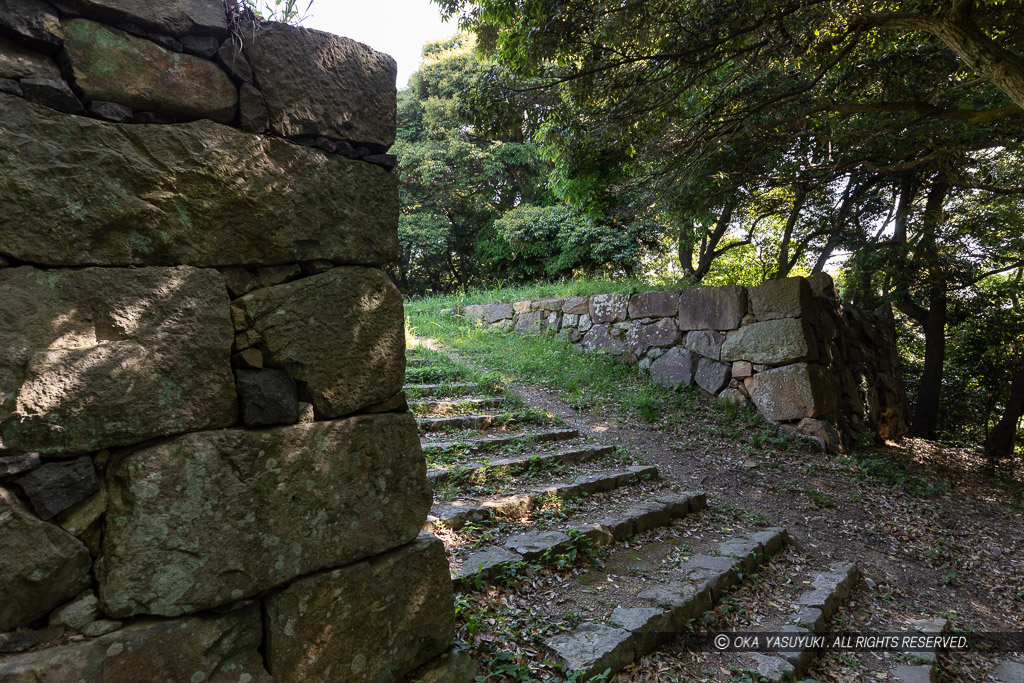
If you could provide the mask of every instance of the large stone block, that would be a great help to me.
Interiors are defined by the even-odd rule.
[[[86,547],[79,541],[57,526],[40,520],[30,513],[9,490],[0,487],[0,567],[0,631],[6,631],[40,618],[59,605],[71,599],[90,585],[92,560]],[[3,675],[3,664],[0,658],[0,680],[8,680]]]
[[[589,311],[593,322],[597,324],[609,324],[626,320],[629,300],[629,296],[625,294],[599,294],[591,297]]]
[[[223,615],[213,616],[196,616],[173,620],[144,620],[98,638],[0,659],[0,679],[7,683],[75,683],[83,681],[110,683],[134,683],[138,681],[201,681],[205,683],[274,683],[263,666],[259,650],[262,634],[259,604],[252,604]]]
[[[225,5],[222,0],[162,0],[158,3],[147,0],[59,0],[62,4],[87,17],[110,23],[123,23],[154,30],[160,33],[176,36],[187,34],[222,36],[227,34],[228,29]]]
[[[245,50],[270,112],[271,131],[281,136],[319,135],[387,148],[394,142],[396,127],[396,86],[397,66],[394,59],[353,40],[328,33],[273,22],[262,24],[254,34],[247,36]]]
[[[784,421],[824,415],[836,409],[838,397],[838,383],[835,376],[819,365],[803,363],[765,370],[757,374],[750,393],[752,400],[760,412],[771,420]]]
[[[173,616],[237,601],[308,573],[345,564],[388,551],[415,538],[432,502],[414,419],[408,414],[389,413],[255,431],[227,430],[191,434],[133,453],[107,473],[108,503],[101,558],[97,566],[100,602],[105,613],[119,617],[140,614]]]
[[[33,263],[63,266],[102,265],[150,265],[247,266],[325,259],[340,263],[375,265],[387,263],[397,256],[397,185],[394,177],[379,167],[268,137],[251,135],[207,121],[175,125],[127,125],[69,117],[9,95],[0,95],[0,206],[0,254]]]
[[[268,667],[278,683],[320,680],[384,681],[403,680],[406,673],[448,649],[454,633],[453,589],[442,541],[423,533],[415,541],[385,555],[350,566],[301,579],[265,601],[267,633],[266,652]]]
[[[660,383],[670,386],[681,384],[690,387],[694,382],[696,359],[694,353],[680,347],[676,347],[671,349],[652,363],[650,369],[651,378]]]
[[[713,330],[701,330],[688,333],[686,339],[686,347],[690,350],[697,354],[717,361],[721,355],[721,350],[724,339],[723,335],[717,331]]]
[[[389,398],[400,391],[404,380],[404,321],[401,295],[384,272],[372,268],[342,267],[284,285],[256,290],[236,300],[234,304],[244,309],[252,329],[262,338],[261,348],[267,366],[283,369],[301,384],[300,398],[313,404],[319,416],[332,418],[346,415]]]
[[[9,79],[20,79],[24,78],[35,79],[60,79],[61,75],[57,65],[48,57],[23,47],[0,36],[0,78]]]
[[[639,356],[645,353],[652,347],[669,347],[678,343],[681,336],[680,332],[673,319],[663,319],[652,323],[646,324],[633,320],[627,333],[627,343],[634,354]]]
[[[814,293],[807,279],[800,277],[791,277],[782,279],[770,280],[758,286],[747,289],[752,311],[759,322],[784,318],[813,318],[815,311]]]
[[[679,291],[647,291],[633,294],[629,299],[628,308],[628,315],[630,319],[657,317],[673,317],[677,315],[679,303]]]
[[[74,19],[63,22],[65,37],[63,55],[71,70],[76,90],[84,99],[115,102],[139,111],[157,112],[173,116],[193,119],[206,118],[223,123],[233,121],[237,110],[238,91],[226,73],[214,63],[189,54],[175,53],[152,42],[89,20]]]
[[[756,364],[777,365],[816,359],[816,346],[811,328],[805,320],[793,318],[786,318],[752,324],[728,333],[721,349],[721,360],[727,362],[745,360]]]
[[[682,290],[679,294],[678,323],[681,330],[731,330],[739,327],[747,308],[747,293],[743,287],[730,285],[718,287],[705,287]]]
[[[229,355],[233,335],[226,290],[218,272],[188,267],[46,271],[28,267],[0,269],[0,391],[0,448],[66,456],[196,429],[230,426],[237,418],[236,396]]]

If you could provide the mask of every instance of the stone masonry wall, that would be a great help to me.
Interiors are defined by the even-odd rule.
[[[0,681],[226,681],[395,680],[448,648],[454,629],[451,580],[441,541],[419,532],[432,498],[415,423],[401,394],[405,367],[402,299],[380,267],[397,256],[398,193],[389,149],[396,130],[396,67],[392,58],[345,38],[280,24],[255,25],[221,0],[0,0],[0,472]]]
[[[666,385],[696,385],[708,393],[739,404],[752,404],[761,414],[784,428],[821,439],[827,448],[841,448],[838,430],[870,431],[883,438],[897,439],[906,433],[905,411],[892,325],[881,312],[869,314],[841,305],[830,277],[824,274],[808,278],[788,278],[749,288],[730,286],[522,301],[514,303],[466,306],[464,314],[475,322],[517,332],[543,332],[556,334],[585,349],[604,350],[648,370],[652,378]]]

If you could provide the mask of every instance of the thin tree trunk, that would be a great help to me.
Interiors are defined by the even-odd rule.
[[[793,232],[807,197],[808,192],[807,183],[799,182],[796,186],[796,191],[793,205],[786,223],[778,257],[775,273],[771,279],[778,279],[787,277],[795,264],[796,259],[790,260],[790,246]]]
[[[934,438],[937,430],[943,377],[946,341],[945,332],[947,313],[947,294],[944,286],[939,285],[930,298],[928,311],[923,324],[925,337],[925,363],[919,386],[911,430],[913,435],[924,438]]]
[[[1024,413],[1024,365],[1022,365],[1012,380],[1009,398],[1002,417],[989,434],[984,444],[984,451],[987,458],[992,461],[996,461],[1009,458],[1013,455],[1016,435],[1019,423]]]

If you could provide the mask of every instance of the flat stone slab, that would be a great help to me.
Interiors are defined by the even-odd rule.
[[[1024,661],[1008,660],[1002,660],[998,662],[994,673],[997,679],[1002,683],[1024,683]]]
[[[934,683],[935,679],[935,674],[932,666],[926,665],[898,665],[893,669],[892,674],[893,680],[903,683]]]
[[[379,167],[268,136],[253,135],[206,120],[174,125],[118,124],[65,115],[10,95],[0,94],[0,134],[13,153],[0,156],[0,241],[5,255],[31,263],[55,266],[136,266],[151,265],[246,266],[326,259],[338,264],[383,265],[397,257],[398,190],[396,178]],[[281,191],[281,178],[292,178],[286,191]]]
[[[624,629],[588,622],[581,625],[569,632],[559,634],[545,641],[545,645],[565,667],[567,672],[579,672],[583,678],[600,674],[610,668],[612,676],[632,662],[635,656],[632,634]]]
[[[233,337],[226,289],[217,271],[187,267],[168,268],[53,270],[19,267],[0,269],[0,290],[5,294],[0,309],[0,448],[59,456],[68,456],[192,430],[231,426],[237,419],[235,383],[230,367],[230,349]]]
[[[614,453],[616,447],[603,446],[580,448],[534,456],[520,456],[512,458],[497,459],[489,462],[475,462],[465,463],[456,468],[433,468],[428,471],[427,477],[435,487],[444,483],[456,473],[467,481],[477,481],[498,471],[515,474],[539,465],[544,466],[559,464],[574,464],[591,460]]]
[[[63,4],[88,17],[103,21],[136,25],[174,36],[180,36],[189,33],[206,36],[218,36],[226,34],[228,30],[226,11],[221,3],[209,0],[161,0],[160,4],[141,0],[60,0]]]
[[[259,604],[251,604],[223,615],[194,616],[171,620],[144,620],[91,640],[0,658],[0,679],[7,683],[36,683],[40,681],[103,681],[107,683],[132,683],[140,680],[140,672],[145,672],[145,680],[186,681],[273,683],[274,679],[265,671],[259,650],[263,641]]]
[[[534,531],[512,536],[505,542],[505,547],[520,555],[528,561],[540,558],[547,552],[554,553],[567,546],[570,541],[569,535],[559,531],[552,530],[548,531]]]
[[[97,568],[101,609],[116,618],[144,613],[171,616],[232,603],[305,574],[350,563],[388,551],[415,538],[430,506],[431,498],[413,419],[409,414],[388,413],[254,431],[226,430],[191,434],[131,454],[107,473],[108,501],[101,559]]]
[[[421,534],[412,542],[388,553],[343,568],[302,578],[265,601],[266,657],[269,670],[278,683],[338,680],[337,676],[349,680],[348,671],[361,680],[402,680],[405,674],[448,649],[454,635],[453,590],[443,543],[430,534]]]
[[[831,618],[840,603],[847,599],[853,586],[860,579],[860,571],[853,562],[840,562],[832,565],[829,572],[816,574],[812,582],[813,590],[802,593],[798,600],[799,605],[817,608],[822,611],[826,619]]]
[[[738,361],[749,361],[753,363],[772,365],[780,365],[811,360],[815,360],[817,356],[815,343],[812,330],[805,320],[794,318],[784,318],[751,324],[728,333],[721,348],[721,360],[729,362]]]
[[[568,440],[579,437],[579,432],[574,429],[558,429],[541,432],[527,433],[508,436],[492,437],[487,437],[457,441],[426,442],[422,444],[423,453],[429,453],[448,450],[454,447],[465,445],[469,450],[488,449],[525,441],[547,442]]]
[[[453,577],[455,582],[461,582],[462,580],[478,576],[483,579],[487,579],[501,572],[508,565],[522,561],[523,557],[517,553],[500,547],[491,547],[471,554],[467,557],[462,566]]]

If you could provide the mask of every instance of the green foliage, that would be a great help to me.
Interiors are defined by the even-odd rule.
[[[304,9],[300,9],[302,5],[302,0],[241,0],[242,8],[249,10],[259,21],[275,21],[293,24],[298,24],[304,21],[315,0],[309,0]]]

